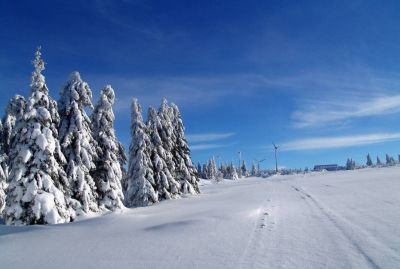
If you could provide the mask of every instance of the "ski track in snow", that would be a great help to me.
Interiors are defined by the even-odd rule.
[[[308,268],[341,269],[353,268],[392,269],[400,268],[400,196],[399,167],[379,169],[366,169],[357,171],[330,173],[313,173],[305,175],[279,176],[266,179],[252,178],[203,186],[202,195],[168,201],[149,207],[128,209],[123,212],[63,225],[19,227],[6,226],[0,223],[0,268],[59,268],[140,268],[257,268],[289,269]]]
[[[388,247],[359,226],[352,223],[342,217],[327,209],[319,202],[312,196],[299,187],[291,186],[294,190],[302,194],[301,197],[307,201],[310,206],[314,206],[319,209],[324,216],[338,229],[354,248],[357,251],[364,257],[370,268],[379,269],[380,267],[377,263],[372,256],[371,257],[365,249],[357,242],[361,241],[367,241],[369,247],[379,251],[379,256],[384,257],[383,260],[390,260],[394,263],[400,265],[400,258],[398,254],[392,249]]]
[[[255,263],[259,260],[259,256],[264,254],[263,253],[264,248],[262,242],[265,238],[264,234],[273,229],[274,221],[272,221],[272,217],[270,212],[272,211],[270,206],[267,206],[272,203],[271,199],[274,189],[267,189],[266,196],[265,200],[263,201],[259,210],[257,218],[255,222],[254,227],[244,250],[239,260],[237,268],[253,268]]]

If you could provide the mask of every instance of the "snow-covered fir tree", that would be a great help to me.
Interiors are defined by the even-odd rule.
[[[200,178],[201,176],[202,178],[202,167],[199,161],[197,164],[197,172]],[[399,157],[400,159],[400,154]]]
[[[257,177],[257,168],[254,162],[252,164],[251,172],[251,176],[255,177],[256,175]]]
[[[228,170],[226,165],[224,161],[222,161],[220,166],[219,170],[223,177],[224,178],[228,178]]]
[[[121,184],[123,173],[121,161],[126,159],[124,152],[119,151],[122,145],[116,138],[114,127],[114,122],[115,118],[112,107],[115,100],[115,95],[114,91],[110,85],[106,85],[101,91],[100,98],[95,107],[91,118],[93,131],[93,138],[98,142],[97,152],[100,157],[95,160],[96,169],[92,171],[92,177],[95,181],[97,189],[98,201],[101,211],[106,209],[112,211],[123,208],[123,204],[124,198]],[[119,156],[121,154],[124,156]]]
[[[377,166],[381,166],[382,164],[381,160],[380,160],[379,156],[377,156],[377,160],[376,164]]]
[[[346,170],[354,170],[356,165],[355,166],[355,161],[351,159],[347,159],[346,164]]]
[[[150,155],[152,163],[155,181],[157,186],[156,190],[158,193],[159,200],[175,198],[179,198],[180,184],[174,178],[171,172],[170,168],[174,168],[172,157],[171,151],[168,151],[165,147],[165,143],[171,143],[172,148],[172,142],[164,141],[166,139],[168,140],[171,135],[166,133],[172,132],[172,129],[166,129],[167,123],[162,124],[163,119],[162,119],[154,108],[149,108],[148,113],[148,121],[147,123],[148,133],[150,137]],[[169,166],[168,162],[172,162]],[[161,138],[164,137],[164,140]]]
[[[163,97],[160,107],[158,111],[159,124],[158,128],[158,132],[162,142],[162,145],[165,151],[165,155],[164,159],[172,176],[175,176],[175,171],[176,167],[173,154],[176,139],[174,130],[173,121],[174,114],[166,99]]]
[[[171,113],[173,132],[174,143],[172,148],[172,152],[173,158],[175,165],[175,177],[179,182],[181,187],[180,192],[184,194],[195,194],[200,193],[199,184],[198,186],[199,179],[197,175],[196,170],[191,160],[190,151],[184,131],[184,127],[183,123],[179,109],[175,104],[171,104]]]
[[[241,169],[242,173],[241,172],[242,176],[246,177],[248,176],[248,172],[245,160],[242,161]]]
[[[70,220],[69,212],[64,195],[67,190],[68,184],[65,173],[60,165],[66,161],[59,149],[57,127],[59,120],[56,102],[48,94],[48,89],[45,83],[45,78],[41,73],[44,69],[44,65],[39,48],[36,52],[34,63],[35,70],[32,74],[31,94],[27,102],[25,111],[22,118],[18,124],[20,125],[18,132],[13,133],[15,142],[10,153],[11,159],[10,166],[9,185],[7,189],[6,206],[4,213],[4,218],[7,224],[21,225],[32,224],[51,224],[64,223]]]
[[[387,154],[386,155],[386,164],[387,166],[391,166],[395,165],[395,161],[393,157]]]
[[[214,157],[212,157],[208,162],[207,172],[208,172],[207,178],[211,180],[218,180],[219,172],[217,168],[216,162]]]
[[[242,168],[241,170],[239,163],[238,166],[239,164],[237,171],[238,178],[242,178]]]
[[[19,95],[15,95],[9,102],[7,106],[6,111],[0,133],[0,167],[1,165],[0,172],[0,215],[5,206],[5,193],[7,186],[7,180],[9,173],[9,167],[11,159],[11,153],[15,154],[18,152],[11,150],[15,142],[15,138],[18,136],[20,123],[24,113],[26,105],[26,101],[24,97]]]
[[[22,119],[25,109],[26,105],[26,101],[24,97],[19,95],[15,95],[9,102],[6,109],[6,113],[3,119],[3,131],[1,135],[1,138],[3,146],[3,150],[6,155],[8,155],[13,143],[13,138],[17,135],[15,135],[18,131],[17,123]]]
[[[69,202],[73,210],[73,218],[78,214],[93,212],[97,212],[99,210],[97,202],[97,196],[95,182],[90,174],[95,168],[95,161],[97,157],[96,150],[97,144],[92,135],[91,122],[85,111],[87,107],[92,108],[92,101],[91,103],[92,93],[88,84],[82,80],[78,72],[74,72],[70,75],[70,79],[60,92],[61,96],[60,102],[59,113],[61,117],[60,132],[60,139],[62,150],[67,160],[67,164],[65,168],[70,185],[71,191],[69,195]]]
[[[208,168],[208,162],[203,164],[202,173],[201,175],[203,179],[209,179],[208,176],[209,175]]]
[[[0,215],[1,215],[5,205],[5,192],[7,184],[6,185],[7,175],[7,166],[6,162],[7,160],[7,156],[4,152],[4,144],[2,139],[0,139]],[[0,120],[0,138],[2,135],[4,130],[3,127],[1,119]]]
[[[373,166],[372,160],[370,155],[368,152],[366,165],[370,167],[371,166]]]
[[[232,180],[238,180],[239,178],[235,167],[232,162],[231,163],[228,167],[228,178]]]
[[[168,186],[163,186],[162,188],[156,184],[156,180],[166,180],[164,172],[161,167],[157,168],[157,172],[154,176],[152,168],[153,167],[150,156],[150,138],[147,132],[147,128],[143,121],[141,108],[137,100],[133,98],[131,108],[131,134],[132,138],[129,151],[129,163],[128,172],[126,180],[125,198],[125,202],[128,207],[141,206],[146,206],[158,202],[158,193],[157,188],[160,187],[165,194],[169,195]],[[157,154],[157,150],[154,148],[154,154],[155,162],[161,166],[163,165],[161,159]],[[168,185],[167,181],[165,185]]]

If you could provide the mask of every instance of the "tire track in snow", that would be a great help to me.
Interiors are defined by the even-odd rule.
[[[359,254],[363,257],[370,267],[376,269],[380,269],[381,267],[376,260],[370,256],[357,241],[357,238],[367,240],[370,245],[381,252],[384,250],[385,254],[398,264],[400,264],[400,259],[397,253],[380,242],[366,231],[352,223],[341,217],[329,211],[319,202],[311,195],[300,188],[292,185],[291,186],[294,190],[299,193],[302,198],[311,202],[333,225],[348,241]],[[350,228],[350,231],[345,227]],[[357,234],[357,232],[361,233],[363,234]],[[352,228],[353,225],[356,229]]]

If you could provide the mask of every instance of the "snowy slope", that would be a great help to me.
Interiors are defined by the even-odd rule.
[[[0,225],[0,268],[400,268],[400,167],[369,169],[331,173],[315,173],[302,176],[279,176],[267,179],[253,178],[203,186],[201,195],[178,200],[163,202],[157,205],[143,208],[128,209],[123,212],[73,223],[50,226],[12,227]]]

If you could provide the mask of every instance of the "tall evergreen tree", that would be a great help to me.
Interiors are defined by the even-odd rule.
[[[130,155],[129,162],[128,172],[126,181],[127,185],[125,192],[125,199],[127,207],[142,206],[146,206],[158,202],[158,196],[156,180],[162,180],[164,175],[160,167],[161,172],[157,169],[156,179],[153,173],[150,155],[151,144],[150,143],[150,138],[147,133],[147,128],[143,121],[141,108],[137,100],[138,99],[133,99],[131,107],[131,133],[132,137],[129,155]],[[154,152],[154,158],[158,160],[159,158],[155,149]]]
[[[228,178],[232,180],[238,180],[238,175],[235,167],[232,161],[229,167],[228,165],[228,174],[227,178]]]
[[[347,159],[346,164],[346,170],[354,170],[355,168],[355,161],[354,161],[351,159]]]
[[[241,173],[244,177],[248,176],[248,172],[245,160],[242,161],[241,169],[242,173]]]
[[[172,122],[174,143],[172,149],[172,153],[175,166],[175,177],[180,183],[181,188],[180,192],[185,194],[188,193],[193,194],[200,193],[199,184],[198,186],[199,179],[197,175],[195,167],[193,165],[190,154],[190,150],[184,132],[184,127],[182,119],[181,114],[178,107],[174,104],[172,104],[170,109]]]
[[[242,170],[239,165],[237,171],[238,178],[242,178]]]
[[[208,162],[203,164],[202,173],[202,177],[205,179],[209,179],[208,174],[209,176],[208,167]]]
[[[377,160],[376,164],[377,166],[381,166],[382,164],[381,160],[380,160],[379,156],[377,156]]]
[[[7,179],[9,175],[9,170],[10,162],[12,158],[11,154],[17,154],[17,151],[13,151],[12,149],[15,144],[15,138],[18,137],[19,129],[18,127],[24,113],[26,105],[26,101],[24,97],[19,95],[15,95],[9,102],[6,109],[6,113],[3,119],[3,123],[1,127],[0,136],[0,171],[0,215],[5,206],[6,200],[6,196],[5,192],[8,185],[7,183]]]
[[[257,168],[254,162],[252,164],[251,172],[251,176],[255,177],[256,175],[257,177]]]
[[[123,201],[124,199],[121,184],[123,174],[121,160],[126,159],[124,152],[119,151],[122,146],[115,136],[114,123],[115,118],[112,107],[115,100],[115,92],[109,84],[101,90],[100,98],[95,107],[91,118],[93,126],[93,138],[98,142],[98,155],[102,157],[95,160],[96,169],[91,173],[96,183],[99,205],[102,210],[106,209],[112,211],[123,208]],[[123,156],[118,155],[123,154]]]
[[[199,176],[202,177],[202,167],[199,161],[197,164],[197,171]]]
[[[176,166],[174,160],[173,154],[176,140],[175,135],[173,123],[173,115],[172,110],[168,104],[167,100],[163,97],[160,107],[158,111],[159,125],[158,131],[162,142],[162,145],[165,151],[165,155],[164,159],[172,176],[175,177],[175,172]]]
[[[1,138],[0,141],[0,215],[1,215],[5,205],[5,192],[7,184],[6,185],[7,175],[7,164],[6,166],[7,157],[5,153],[4,152],[4,142]],[[0,138],[3,134],[3,130],[4,131],[1,119],[0,120]]]
[[[215,159],[213,156],[209,161],[208,164],[208,169],[207,167],[208,173],[208,179],[215,180],[217,181],[218,179],[218,171]]]
[[[24,97],[19,95],[15,95],[9,102],[6,109],[6,113],[3,119],[3,131],[1,137],[2,143],[4,148],[3,149],[4,153],[7,155],[10,153],[13,142],[13,138],[15,137],[19,130],[17,124],[22,118],[25,110],[26,105],[26,101]]]
[[[60,139],[62,150],[67,160],[66,170],[71,189],[69,196],[69,202],[73,209],[73,218],[78,214],[93,212],[97,212],[99,210],[97,202],[97,196],[95,182],[89,173],[95,169],[95,161],[97,157],[96,150],[97,142],[92,138],[91,122],[85,111],[86,107],[93,108],[91,100],[92,94],[88,84],[82,80],[78,72],[74,72],[70,75],[70,79],[61,91],[60,108],[59,112],[61,117],[60,132]]]
[[[395,162],[393,157],[387,154],[386,155],[386,165],[391,166],[395,165]]]
[[[366,165],[370,167],[371,166],[373,166],[372,160],[370,155],[368,152]]]
[[[70,218],[64,195],[68,186],[66,176],[60,164],[66,162],[59,149],[57,127],[59,120],[56,102],[49,96],[44,76],[40,73],[44,70],[44,65],[39,48],[36,52],[34,63],[35,70],[32,74],[31,94],[26,105],[26,109],[21,120],[18,133],[14,132],[15,145],[12,149],[11,171],[9,177],[9,185],[7,189],[6,206],[4,213],[6,223],[18,225],[31,224],[52,224],[68,222]]]
[[[224,178],[228,178],[228,169],[224,161],[222,161],[220,166],[219,170],[223,177]]]
[[[175,198],[179,197],[180,184],[176,181],[172,175],[170,168],[175,170],[174,167],[171,151],[167,150],[173,146],[165,146],[167,142],[171,144],[171,141],[165,141],[172,135],[167,133],[172,131],[172,129],[166,129],[166,123],[163,124],[159,114],[153,107],[148,110],[148,119],[147,126],[150,139],[150,154],[152,162],[155,180],[157,185],[157,189],[159,200]]]

